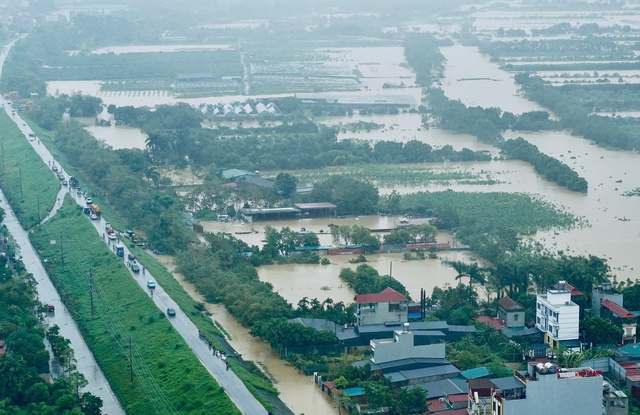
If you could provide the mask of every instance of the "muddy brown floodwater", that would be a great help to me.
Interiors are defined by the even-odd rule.
[[[160,255],[158,259],[173,274],[176,279],[193,298],[205,304],[207,309],[212,315],[212,319],[224,327],[225,331],[231,336],[226,339],[232,347],[246,360],[253,361],[272,380],[280,395],[281,400],[296,414],[329,414],[335,411],[332,401],[316,387],[311,378],[300,373],[292,366],[281,360],[279,354],[272,349],[269,344],[249,334],[249,330],[238,323],[227,311],[223,305],[207,303],[192,284],[185,280],[183,275],[176,272],[172,257]]]

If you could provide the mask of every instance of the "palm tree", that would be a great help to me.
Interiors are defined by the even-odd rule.
[[[465,277],[469,277],[469,274],[467,272],[467,264],[461,261],[445,261],[445,263],[455,269],[457,273],[457,275],[454,279],[458,280],[458,286],[462,285],[462,278]]]

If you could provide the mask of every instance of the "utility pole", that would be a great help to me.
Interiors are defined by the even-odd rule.
[[[38,195],[36,196],[37,206],[38,221],[38,225],[40,224],[41,220],[40,214],[39,201],[39,197]]]
[[[0,147],[2,158],[2,171],[0,173],[3,177],[4,175],[5,168],[4,157],[4,147],[3,142],[1,145],[0,143]]]
[[[133,374],[132,355],[132,337],[130,337],[129,342],[129,347],[130,351],[129,355],[130,371],[130,379],[131,387],[133,387]]]
[[[93,278],[92,274],[93,270],[91,267],[89,270],[89,282],[90,298],[91,316],[93,320],[94,314],[94,310],[93,291]]]

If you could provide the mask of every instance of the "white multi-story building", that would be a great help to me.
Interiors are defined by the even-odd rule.
[[[536,327],[544,332],[544,341],[553,348],[557,348],[561,343],[573,350],[579,337],[579,306],[571,301],[571,292],[565,286],[562,280],[558,285],[558,289],[548,289],[546,295],[538,295],[536,301]]]
[[[608,385],[599,371],[587,367],[583,368],[565,369],[548,363],[529,366],[529,375],[525,377],[516,372],[514,377],[487,380],[486,388],[470,387],[468,399],[468,412],[472,415],[535,415],[548,413],[561,414],[602,415],[627,415],[628,398],[622,392],[605,389],[602,385]],[[490,392],[487,397],[487,386]]]

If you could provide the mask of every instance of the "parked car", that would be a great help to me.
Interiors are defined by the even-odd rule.
[[[170,317],[174,317],[176,314],[176,310],[173,308],[167,308],[167,315]]]
[[[67,180],[62,180],[62,185],[64,186],[68,186],[68,184]]]
[[[87,205],[91,205],[92,203],[92,198],[88,197],[85,200]]]
[[[139,264],[135,263],[134,262],[131,266],[131,270],[135,273],[139,273],[140,272],[140,268]]]
[[[111,240],[117,240],[117,236],[115,232],[111,232],[113,233],[108,233],[108,239]]]
[[[90,219],[93,220],[98,220],[99,217],[94,213],[91,213],[90,215]]]
[[[148,280],[147,285],[148,288],[151,289],[155,289],[156,285],[154,281],[150,280]]]

